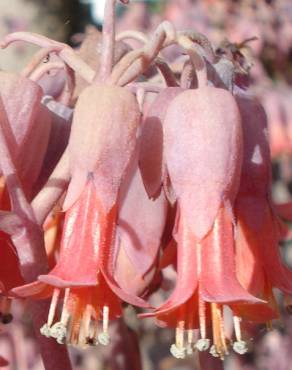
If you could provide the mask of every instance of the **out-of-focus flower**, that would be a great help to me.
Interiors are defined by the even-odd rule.
[[[11,302],[12,302],[11,289],[20,285],[24,283],[23,279],[20,273],[18,257],[15,249],[12,243],[9,235],[2,231],[0,231],[0,300],[0,322],[6,324],[10,322],[13,318],[10,312]],[[3,177],[0,177],[0,209],[6,211],[10,210],[10,203],[5,184]]]
[[[244,155],[240,186],[236,201],[235,211],[237,222],[236,260],[238,277],[242,285],[252,294],[268,302],[268,307],[260,306],[264,308],[246,306],[241,311],[241,316],[253,321],[263,322],[271,320],[278,316],[276,303],[271,289],[275,287],[286,293],[292,293],[292,272],[283,263],[280,256],[279,243],[282,226],[273,206],[270,193],[271,177],[271,160],[268,140],[266,115],[262,107],[254,98],[238,93],[237,100],[242,118],[244,138]]]
[[[9,365],[7,364],[9,364],[7,360],[1,356],[0,357],[0,367],[5,367]]]

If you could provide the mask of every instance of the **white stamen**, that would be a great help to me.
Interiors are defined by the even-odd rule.
[[[69,312],[67,308],[67,305],[70,292],[70,288],[66,288],[65,291],[64,299],[60,322],[65,326],[67,326],[68,322],[69,322],[70,316]]]
[[[176,344],[177,348],[184,348],[184,332],[185,332],[184,328],[185,322],[183,321],[179,321],[178,323],[178,327],[176,329]]]
[[[241,341],[241,330],[240,326],[241,318],[237,316],[233,316],[234,327],[236,340],[239,342]]]
[[[109,307],[107,306],[103,306],[103,332],[107,333],[108,332],[109,320]]]
[[[50,328],[47,323],[43,325],[40,329],[40,333],[48,338],[51,336],[50,332]]]
[[[197,350],[201,352],[204,351],[208,350],[210,346],[210,339],[202,338],[200,339],[196,342],[195,347]]]
[[[200,334],[202,339],[206,339],[206,304],[200,297],[199,300],[199,318]]]
[[[248,352],[248,347],[246,342],[241,340],[242,341],[237,341],[233,343],[233,350],[237,353],[242,355]]]
[[[57,305],[59,296],[60,294],[60,289],[56,288],[55,288],[53,292],[52,298],[49,310],[47,324],[48,328],[50,328],[53,322],[55,315]]]
[[[191,355],[193,352],[193,344],[194,334],[193,330],[189,329],[191,330],[187,330],[187,344],[186,351],[188,355]]]
[[[215,345],[212,345],[209,352],[213,357],[219,357],[219,355],[216,349]]]
[[[176,344],[172,344],[170,348],[170,351],[172,355],[176,358],[180,359],[184,359],[186,357],[186,353],[185,348],[178,348]]]
[[[103,345],[105,346],[109,344],[110,340],[109,333],[108,334],[109,318],[109,307],[107,306],[103,306],[103,332],[98,334],[98,342]]]
[[[66,341],[67,331],[67,327],[61,322],[57,322],[50,328],[49,332],[51,337],[55,338],[58,343],[60,344],[64,344]]]

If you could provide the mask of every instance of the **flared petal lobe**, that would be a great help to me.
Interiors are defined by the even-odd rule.
[[[234,244],[234,234],[232,220],[224,207],[220,208],[212,230],[201,243],[201,269],[200,278],[201,296],[204,301],[220,303],[248,302],[255,303],[260,302],[260,300],[248,293],[240,284],[237,279],[236,272]]]
[[[99,266],[99,257],[100,247],[102,240],[102,233],[104,233],[106,225],[105,217],[101,211],[100,203],[96,193],[94,184],[92,180],[88,180],[86,187],[80,197],[70,209],[66,212],[59,260],[55,268],[47,275],[41,275],[38,280],[60,287],[98,285],[97,274]]]
[[[20,272],[18,257],[15,249],[10,239],[10,236],[1,231],[0,232],[0,259],[1,263],[0,268],[0,285],[2,286],[0,294],[1,293],[6,295],[10,295],[10,290],[15,287],[22,285],[24,282]]]

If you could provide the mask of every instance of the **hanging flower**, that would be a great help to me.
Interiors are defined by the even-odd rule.
[[[52,295],[52,301],[47,323],[41,328],[44,335],[55,337],[59,343],[68,342],[82,344],[99,342],[104,344],[108,343],[108,320],[121,316],[121,306],[120,299],[142,306],[148,306],[143,300],[132,296],[122,290],[114,279],[113,265],[115,253],[114,248],[114,239],[117,214],[117,199],[121,180],[135,150],[135,133],[140,117],[139,109],[132,94],[117,87],[103,87],[91,86],[84,90],[79,99],[75,111],[68,149],[71,175],[72,177],[64,203],[65,215],[59,260],[49,275],[40,275],[38,281],[19,288],[14,289],[14,293],[23,297],[46,298]],[[55,320],[57,303],[63,295],[63,307],[60,319]],[[98,335],[97,324],[101,318],[103,322],[103,331]],[[116,110],[111,109],[114,100]],[[92,132],[93,124],[95,128]]]
[[[266,114],[260,104],[251,97],[238,92],[237,99],[243,121],[244,147],[244,155],[240,186],[235,205],[235,211],[237,219],[237,240],[236,244],[237,272],[240,282],[252,294],[268,302],[270,309],[261,310],[256,307],[245,307],[241,312],[241,316],[254,321],[263,322],[272,320],[278,316],[277,306],[273,295],[272,288],[277,288],[286,293],[292,293],[292,272],[282,263],[279,248],[282,227],[272,204],[270,192],[271,184],[271,161],[267,130]]]
[[[224,357],[228,352],[229,345],[224,332],[223,306],[226,304],[232,308],[232,304],[243,308],[247,304],[265,304],[261,299],[252,295],[240,283],[236,274],[235,235],[236,226],[233,214],[233,203],[237,193],[241,168],[242,133],[240,115],[235,99],[226,90],[204,87],[197,90],[184,92],[173,100],[167,112],[164,124],[166,165],[173,190],[177,198],[178,210],[176,218],[176,227],[173,233],[177,243],[177,282],[175,290],[164,304],[156,310],[154,314],[159,324],[176,327],[176,343],[170,348],[175,357],[183,357],[193,349],[193,329],[200,328],[200,337],[195,346],[198,350],[207,350],[211,344],[207,328],[212,324],[213,342],[210,351],[214,356]],[[240,318],[234,315],[236,338],[233,348],[240,353],[246,352],[247,346],[241,337],[240,326]],[[187,331],[187,346],[185,342],[185,331]]]
[[[150,285],[157,276],[159,253],[166,222],[168,208],[168,204],[163,192],[155,200],[149,199],[145,191],[139,169],[137,163],[134,163],[133,169],[129,171],[130,175],[123,184],[120,198],[115,242],[116,244],[117,255],[115,259],[114,275],[120,286],[126,291],[134,295],[143,296],[149,292]]]
[[[49,274],[39,276],[39,281],[13,290],[16,295],[24,297],[28,296],[37,299],[53,296],[47,322],[42,329],[42,334],[54,337],[60,344],[64,342],[83,345],[87,343],[99,343],[108,344],[108,320],[121,316],[121,307],[120,298],[116,296],[116,292],[125,299],[143,305],[143,301],[138,299],[136,301],[128,295],[123,293],[113,280],[108,278],[107,265],[112,246],[112,236],[116,215],[115,207],[105,216],[96,193],[93,181],[90,177],[78,200],[66,211],[59,259],[57,264]],[[63,306],[60,319],[56,321],[56,310],[59,299],[63,296]],[[98,320],[103,320],[103,332],[98,334]]]

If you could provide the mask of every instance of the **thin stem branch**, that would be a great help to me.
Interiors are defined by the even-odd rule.
[[[173,72],[167,63],[161,57],[157,57],[154,63],[155,63],[155,65],[160,72],[164,79],[167,86],[170,87],[178,87],[179,85]]]
[[[51,63],[44,64],[38,68],[36,69],[31,73],[29,78],[33,81],[37,82],[38,81],[47,73],[51,72],[53,70],[57,70],[64,69],[65,66],[63,62],[49,62]]]
[[[194,84],[194,80],[196,80],[196,72],[193,65],[190,60],[186,60],[183,67],[181,74],[180,82],[180,86],[183,88],[188,89],[196,87],[197,86],[193,86]]]
[[[186,50],[189,55],[191,61],[196,71],[198,82],[198,87],[202,87],[207,85],[207,68],[204,59],[196,49],[192,42],[187,36],[183,35],[178,35],[177,37],[177,41],[179,45],[180,45]]]
[[[33,200],[31,204],[35,214],[36,219],[39,225],[42,225],[51,210],[55,204],[62,195],[66,189],[68,185],[70,177],[69,164],[68,154],[67,149],[62,156],[55,169],[46,184]]]
[[[78,74],[83,78],[89,83],[91,83],[95,75],[95,71],[76,54],[72,48],[65,44],[48,38],[44,36],[29,32],[17,32],[6,35],[0,44],[0,48],[5,48],[15,41],[24,41],[47,49],[50,48],[51,52],[56,52],[62,60]]]
[[[29,77],[36,67],[38,67],[41,62],[47,57],[48,59],[50,54],[53,49],[52,47],[47,47],[49,48],[43,48],[39,50],[35,53],[30,61],[21,72],[21,75],[24,77]]]
[[[17,228],[20,228],[22,225],[21,219],[13,212],[8,211],[4,211],[0,210],[0,230],[10,235],[16,232]]]
[[[160,24],[155,31],[151,39],[140,49],[135,50],[127,54],[115,67],[110,80],[112,83],[124,86],[130,82],[136,79],[139,75],[147,70],[149,66],[158,55],[160,51],[165,45],[169,45],[175,40],[176,34],[175,29],[171,23],[165,21]]]
[[[100,67],[95,76],[93,82],[98,83],[106,81],[109,77],[111,73],[113,67],[114,57],[115,30],[115,8],[116,0],[107,0],[105,4],[104,16],[104,20],[102,34],[102,50],[100,60]]]

